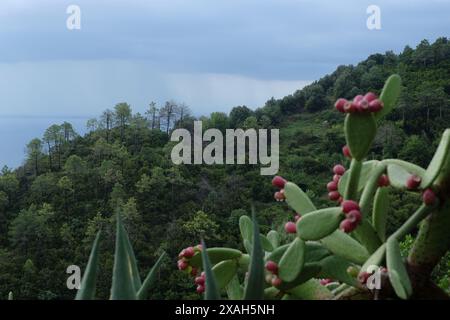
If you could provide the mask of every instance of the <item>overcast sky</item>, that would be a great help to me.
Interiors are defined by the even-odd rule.
[[[338,65],[356,63],[373,53],[389,50],[399,52],[408,44],[414,47],[424,38],[434,41],[438,36],[450,36],[450,1],[438,0],[371,1],[359,0],[350,1],[250,0],[52,0],[0,0],[0,118],[4,119],[43,118],[84,118],[98,115],[102,110],[122,101],[129,102],[135,111],[143,111],[151,100],[161,103],[169,99],[187,103],[197,115],[218,111],[229,111],[233,106],[245,104],[253,108],[263,105],[271,96],[282,97],[334,70]],[[366,10],[373,3],[381,8],[381,30],[369,30],[366,25],[367,15]],[[67,7],[72,4],[78,5],[81,10],[81,30],[67,30]],[[22,139],[28,139],[42,134],[31,130]],[[17,142],[22,158],[25,141]],[[4,129],[0,129],[2,141],[6,138]],[[11,160],[0,157],[0,165]],[[14,131],[8,131],[10,136],[14,136]],[[5,145],[0,145],[3,154]]]

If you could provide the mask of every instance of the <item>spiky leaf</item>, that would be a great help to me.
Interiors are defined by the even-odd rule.
[[[294,280],[302,270],[304,264],[305,250],[305,245],[304,241],[299,238],[295,238],[291,243],[289,247],[283,255],[279,263],[279,277],[284,281],[289,282]]]
[[[331,234],[338,228],[341,221],[343,218],[342,208],[338,207],[328,208],[319,210],[312,212],[307,215],[302,217],[297,223],[297,234],[301,239],[306,240],[319,240]]]
[[[211,263],[206,245],[202,239],[202,246],[203,250],[201,252],[202,259],[203,265],[203,269],[205,273],[205,289],[204,300],[220,300],[221,298],[218,285],[216,279],[212,270]]]
[[[97,272],[98,271],[99,247],[100,239],[101,235],[101,231],[98,231],[92,247],[88,262],[81,282],[80,288],[76,295],[76,300],[90,300],[95,299],[96,284]]]
[[[259,300],[263,299],[264,291],[264,254],[261,246],[259,234],[259,226],[256,220],[256,215],[253,207],[252,209],[253,225],[253,246],[251,254],[251,260],[249,268],[249,274],[247,283],[244,295],[244,299],[249,300]]]
[[[156,279],[157,274],[159,269],[166,254],[163,252],[158,259],[149,272],[142,285],[139,289],[137,293],[137,298],[140,300],[146,299],[149,289]]]

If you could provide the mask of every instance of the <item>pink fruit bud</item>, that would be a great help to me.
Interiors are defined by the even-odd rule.
[[[358,276],[358,280],[361,284],[365,284],[370,276],[371,276],[371,274],[367,272],[363,271],[364,272],[360,272]]]
[[[412,175],[407,179],[406,184],[407,189],[412,190],[417,189],[421,183],[421,178],[415,175]]]
[[[332,279],[321,279],[320,282],[320,284],[324,286],[332,282]]]
[[[351,232],[354,228],[354,224],[349,220],[347,219],[342,220],[339,227],[343,232],[347,233]]]
[[[332,191],[328,193],[328,197],[331,201],[335,201],[339,200],[340,196],[341,196],[339,192],[337,191]]]
[[[177,265],[179,270],[186,270],[188,266],[188,263],[186,261],[182,260],[178,260]]]
[[[356,202],[352,200],[346,200],[342,202],[342,209],[344,213],[348,213],[353,210],[360,210],[359,204]]]
[[[357,111],[358,109],[358,105],[357,103],[348,101],[348,102],[345,103],[344,108],[344,112],[347,113],[352,113]]]
[[[202,285],[198,285],[196,291],[198,291],[196,292],[200,294],[204,293],[205,289],[206,288]]]
[[[198,285],[202,285],[202,287],[205,283],[205,278],[200,276],[201,277],[196,277],[194,281],[195,284]]]
[[[380,176],[378,182],[378,186],[381,187],[385,187],[389,186],[390,182],[389,183],[389,179],[387,175],[384,174]]]
[[[334,191],[336,191],[338,188],[338,184],[334,181],[332,181],[327,184],[327,189],[329,192]]]
[[[347,100],[342,98],[339,98],[335,103],[335,108],[340,112],[345,112],[344,107],[347,102]]]
[[[285,231],[292,234],[296,233],[296,224],[293,222],[287,222],[284,227],[285,227]]]
[[[196,250],[201,251],[202,251],[202,246],[203,245],[199,244],[195,247]]]
[[[353,210],[346,214],[346,217],[352,224],[357,225],[361,220],[362,216],[360,211],[358,210]]]
[[[344,145],[342,149],[342,152],[344,156],[350,159],[352,158],[351,154],[350,149],[347,145]]]
[[[371,101],[368,106],[368,110],[371,112],[377,112],[383,109],[383,102],[381,100],[377,99]]]
[[[344,199],[341,195],[337,201],[340,205],[343,201]]]
[[[274,196],[275,200],[280,201],[286,200],[285,199],[284,193],[280,192],[275,192]]]
[[[297,222],[301,219],[301,215],[297,214],[294,216],[295,223],[296,222]]]
[[[368,101],[369,103],[374,100],[378,98],[377,97],[374,93],[370,92],[369,92],[365,94],[364,99]]]
[[[274,276],[271,274],[267,274],[265,277],[265,281],[269,284],[273,283],[272,282],[272,280]]]
[[[281,285],[282,284],[282,280],[281,279],[277,277],[273,277],[272,281],[272,285],[276,287]]]
[[[272,180],[272,185],[281,189],[284,188],[285,185],[287,181],[283,178],[280,176],[275,176]]]
[[[333,181],[337,183],[340,181],[341,175],[339,175],[335,174],[333,177]]]
[[[345,172],[345,167],[339,164],[338,164],[333,167],[333,172],[338,175],[342,176]]]
[[[268,271],[273,273],[276,274],[277,274],[278,270],[278,265],[273,261],[268,261],[265,266]]]
[[[436,200],[436,196],[433,190],[429,188],[423,192],[422,197],[424,203],[429,206],[434,204]]]
[[[181,259],[185,257],[185,249],[184,249],[179,253],[178,258]]]
[[[369,102],[363,98],[364,99],[361,99],[358,103],[358,111],[360,112],[364,112],[369,111]]]
[[[188,258],[192,258],[194,256],[195,252],[194,248],[193,247],[189,247],[184,250],[185,251],[184,253],[184,257]]]
[[[359,102],[364,98],[363,95],[358,95],[353,98],[353,102],[359,103],[357,102]]]

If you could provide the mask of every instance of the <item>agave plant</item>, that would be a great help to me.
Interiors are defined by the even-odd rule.
[[[401,78],[396,74],[387,79],[379,99],[373,92],[357,96],[351,101],[337,99],[335,106],[338,111],[345,113],[345,135],[347,144],[343,148],[343,154],[352,160],[348,171],[341,165],[335,165],[333,180],[327,185],[330,200],[338,202],[336,206],[318,210],[304,191],[294,183],[279,177],[273,179],[273,185],[281,189],[275,193],[275,200],[286,202],[296,213],[295,221],[288,222],[285,226],[286,232],[292,234],[292,241],[282,244],[279,232],[272,230],[265,235],[260,234],[254,212],[253,219],[243,215],[238,223],[246,252],[230,248],[189,247],[179,254],[178,268],[195,276],[198,270],[203,269],[201,275],[196,277],[197,291],[204,294],[205,299],[220,299],[226,296],[230,299],[317,299],[446,298],[449,297],[430,281],[430,275],[434,267],[450,247],[450,129],[446,130],[433,158],[426,169],[400,159],[365,160],[375,137],[379,121],[393,109],[401,89]],[[393,189],[404,190],[421,194],[423,202],[401,227],[388,236],[386,232],[389,194]],[[402,257],[398,242],[418,227],[418,234],[406,260]]]
[[[162,253],[143,281],[141,280],[135,255],[127,233],[123,225],[119,210],[116,216],[116,236],[114,262],[110,300],[142,300],[147,298],[148,291],[155,280],[159,269],[166,253]],[[99,246],[101,235],[101,231],[99,231],[93,244],[88,262],[82,279],[81,284],[76,296],[75,300],[88,300],[95,299],[96,283],[98,267],[99,253]]]

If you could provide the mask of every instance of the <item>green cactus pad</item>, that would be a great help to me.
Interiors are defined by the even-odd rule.
[[[390,281],[395,292],[399,297],[403,299],[407,299],[412,293],[412,287],[401,253],[398,241],[392,237],[388,239],[386,247],[386,255],[387,265],[389,276]]]
[[[372,223],[374,227],[377,234],[382,241],[385,241],[386,237],[386,229],[387,219],[389,208],[390,203],[389,202],[389,188],[385,187],[378,189],[375,195],[373,207],[372,219]]]
[[[209,258],[212,264],[216,264],[220,262],[225,260],[236,259],[240,258],[242,254],[242,252],[236,249],[228,248],[222,248],[216,247],[218,248],[209,248],[207,249]],[[189,261],[190,266],[197,267],[197,268],[202,266],[202,258],[200,253],[196,253]]]
[[[238,267],[236,260],[226,260],[217,264],[212,268],[216,281],[218,288],[221,289],[225,288],[233,278],[236,274]]]
[[[280,260],[279,265],[279,277],[284,281],[288,282],[294,280],[302,270],[304,264],[305,250],[305,245],[304,241],[296,237],[291,243],[286,251]]]
[[[307,215],[302,217],[297,223],[297,233],[300,238],[304,240],[319,240],[329,235],[335,231],[338,227],[344,216],[340,207],[333,207],[319,210],[312,212]]]
[[[366,248],[360,244],[360,243],[349,235],[345,233],[340,230],[337,230],[330,235],[324,238],[320,241],[326,248],[336,255],[346,259],[354,263],[358,264],[362,264],[369,258],[369,254]]]
[[[287,204],[295,211],[303,216],[313,211],[316,211],[316,208],[310,199],[302,189],[295,184],[291,182],[287,182],[284,188],[284,192],[286,199]]]
[[[403,190],[406,189],[406,184],[411,175],[413,175],[401,166],[394,164],[389,164],[387,168],[387,172],[389,179],[391,187],[392,186],[395,188]]]
[[[376,121],[379,121],[383,117],[390,113],[393,109],[398,98],[400,94],[401,88],[401,78],[399,75],[395,74],[389,77],[386,81],[383,88],[381,93],[380,98],[384,105],[383,109],[376,113],[375,116]]]
[[[363,190],[366,184],[374,169],[379,161],[375,160],[371,160],[369,161],[365,161],[362,166],[360,176],[358,183],[357,191],[360,192]],[[345,190],[347,185],[351,170],[347,170],[344,174],[340,179],[338,185],[338,190],[341,195],[345,194]]]
[[[444,133],[439,145],[430,163],[422,180],[421,187],[424,189],[430,187],[435,180],[437,179],[440,173],[446,173],[443,175],[447,175],[450,168],[450,129],[447,129]]]
[[[273,230],[269,231],[266,237],[271,242],[272,246],[274,249],[278,247],[279,247],[280,243],[280,235],[277,231]]]
[[[317,277],[321,270],[321,265],[318,263],[305,263],[302,270],[297,276],[295,279],[289,282],[282,282],[282,283],[278,288],[282,291],[287,291],[298,286],[299,285],[313,278]]]
[[[239,222],[239,227],[241,235],[244,240],[252,241],[253,231],[253,224],[251,218],[246,215],[244,215],[240,217]]]
[[[330,278],[347,284],[353,286],[358,286],[358,281],[354,277],[350,276],[347,270],[352,264],[345,259],[337,256],[329,256],[321,261],[320,264],[322,269],[319,276],[323,278]]]
[[[374,116],[370,113],[351,113],[346,116],[344,128],[347,144],[350,149],[353,158],[361,162],[367,155],[371,147],[373,141],[375,137],[377,128],[376,123]]]

